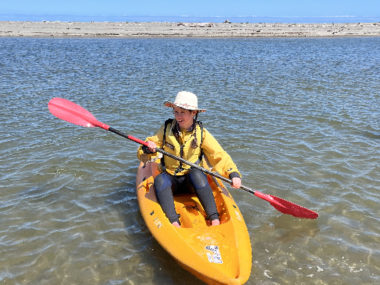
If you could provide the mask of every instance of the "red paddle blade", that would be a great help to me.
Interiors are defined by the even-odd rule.
[[[49,101],[48,106],[50,112],[55,116],[61,119],[71,123],[77,125],[85,127],[100,127],[108,130],[109,126],[98,121],[89,111],[78,105],[66,99],[60,98],[54,98]]]
[[[256,191],[255,191],[254,195],[269,202],[276,209],[284,214],[287,214],[291,215],[295,217],[302,218],[315,219],[318,217],[318,213],[288,201],[275,196],[266,194]]]

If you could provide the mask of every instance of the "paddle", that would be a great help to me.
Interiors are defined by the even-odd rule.
[[[55,116],[61,119],[80,126],[87,127],[98,127],[114,133],[140,144],[148,146],[147,142],[141,140],[130,135],[127,135],[99,121],[88,111],[82,107],[68,100],[61,98],[52,98],[48,104],[49,111]],[[295,216],[301,218],[315,219],[318,217],[318,213],[308,209],[272,195],[262,193],[256,190],[253,190],[243,185],[239,188],[248,192],[270,203],[274,208],[283,213]],[[211,171],[208,170],[196,164],[189,162],[182,158],[169,153],[157,147],[157,151],[163,154],[200,170],[207,174],[211,175],[231,184],[231,180]]]

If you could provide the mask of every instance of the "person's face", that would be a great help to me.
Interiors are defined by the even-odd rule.
[[[194,117],[196,115],[196,111],[192,111],[188,110],[178,107],[173,107],[173,113],[177,122],[178,122],[180,128],[183,129],[187,129],[191,127],[193,123]]]

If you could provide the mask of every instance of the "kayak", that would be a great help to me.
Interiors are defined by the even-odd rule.
[[[211,185],[216,202],[221,224],[217,226],[211,226],[201,205],[196,195],[191,193],[175,195],[175,208],[180,217],[181,228],[174,227],[167,218],[156,198],[154,188],[154,178],[158,173],[157,163],[149,162],[145,164],[140,163],[136,179],[137,197],[141,214],[150,232],[157,241],[180,265],[198,278],[208,284],[243,284],[249,279],[252,263],[252,252],[249,234],[243,216],[228,190],[220,180],[208,175],[208,180]]]

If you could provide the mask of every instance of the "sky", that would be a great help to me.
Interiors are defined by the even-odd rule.
[[[170,16],[223,17],[256,16],[254,17],[344,17],[348,16],[359,17],[380,17],[380,0],[262,0],[155,0],[137,0],[133,1],[127,0],[0,0],[0,15],[47,15],[51,16],[58,15],[89,16],[157,16],[165,17]]]

